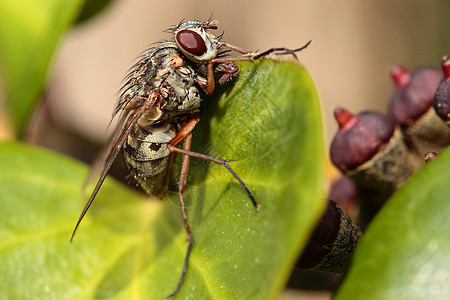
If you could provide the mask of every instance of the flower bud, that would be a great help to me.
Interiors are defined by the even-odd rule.
[[[326,211],[320,220],[313,233],[300,258],[297,263],[297,266],[302,269],[315,270],[338,273],[342,273],[350,259],[353,252],[361,236],[361,232],[354,222],[349,218],[339,205],[330,200],[327,207]]]
[[[435,110],[432,105],[435,94],[439,84],[444,77],[442,70],[431,68],[418,68],[410,72],[401,66],[395,66],[391,68],[390,74],[396,86],[396,88],[391,98],[389,109],[389,113],[391,118],[396,124],[400,125],[406,137],[421,155],[430,151],[439,151],[450,143],[450,129],[436,114]]]
[[[415,153],[411,152],[405,144],[400,130],[395,128],[392,122],[385,116],[379,113],[367,111],[359,114],[355,116],[344,109],[339,108],[335,110],[335,117],[339,124],[339,130],[332,141],[330,149],[330,154],[332,162],[347,176],[354,180],[357,185],[370,189],[377,190],[388,196],[403,184],[406,180],[423,162]]]

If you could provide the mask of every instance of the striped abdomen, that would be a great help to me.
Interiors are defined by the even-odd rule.
[[[175,128],[172,124],[165,122],[145,126],[145,129],[136,124],[129,135],[123,147],[123,152],[126,163],[131,174],[147,194],[151,194],[159,196],[164,189],[167,182],[167,175],[169,171],[169,164],[171,152],[166,145],[175,137],[177,132]]]

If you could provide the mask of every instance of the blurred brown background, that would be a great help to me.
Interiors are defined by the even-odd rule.
[[[136,56],[153,42],[171,37],[162,31],[184,19],[207,20],[213,12],[213,18],[220,21],[219,31],[225,31],[224,40],[249,50],[266,49],[274,46],[299,47],[311,38],[315,43],[299,55],[301,62],[307,67],[316,83],[320,95],[325,123],[326,143],[330,141],[337,128],[332,113],[337,104],[343,106],[354,112],[367,109],[385,111],[392,86],[388,73],[389,66],[398,63],[410,68],[425,65],[438,67],[442,56],[450,53],[450,3],[446,0],[406,1],[330,1],[296,0],[262,1],[189,1],[115,0],[99,14],[71,30],[62,42],[54,67],[49,93],[50,109],[57,123],[95,142],[101,142],[105,137],[105,132],[115,101],[115,94],[121,85],[121,81]]]

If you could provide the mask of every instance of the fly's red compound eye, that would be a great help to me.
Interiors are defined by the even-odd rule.
[[[197,33],[193,31],[189,30],[182,30],[176,34],[176,39],[178,43],[183,49],[191,54],[198,56],[200,56],[204,54],[207,50],[205,43],[202,37]]]

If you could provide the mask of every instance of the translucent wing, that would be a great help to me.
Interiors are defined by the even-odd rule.
[[[129,115],[128,113],[122,113],[119,120],[114,126],[114,128],[107,141],[102,147],[101,151],[99,153],[96,157],[91,167],[88,175],[86,178],[82,188],[85,190],[87,186],[91,183],[97,178],[99,177],[102,172],[103,168],[107,163],[107,160],[110,154],[111,150],[121,134]]]
[[[112,147],[106,160],[103,169],[95,187],[80,216],[73,231],[70,241],[72,242],[79,225],[86,214],[100,189],[110,170],[112,165],[123,146],[123,144],[138,120],[147,109],[152,106],[155,102],[156,94],[151,92],[150,95],[144,103],[135,110],[130,112],[129,114],[123,114],[122,118],[126,121],[120,131],[118,131],[117,137],[112,138]]]

